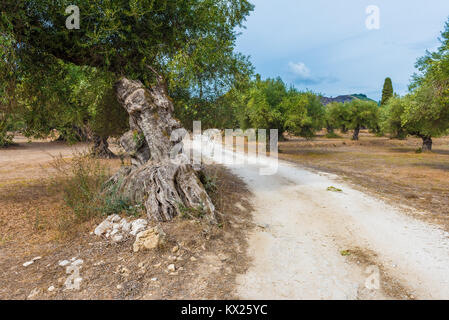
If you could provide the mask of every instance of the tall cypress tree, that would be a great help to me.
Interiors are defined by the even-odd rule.
[[[391,78],[387,77],[384,82],[384,84],[382,92],[381,106],[385,105],[390,98],[393,97],[393,87]]]

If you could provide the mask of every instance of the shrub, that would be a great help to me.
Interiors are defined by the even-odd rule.
[[[96,159],[84,154],[76,154],[73,159],[65,159],[61,156],[57,157],[53,160],[52,166],[55,170],[53,181],[53,186],[61,190],[63,194],[63,198],[66,205],[70,210],[73,222],[84,222],[94,217],[107,215],[124,213],[135,216],[139,215],[142,210],[142,204],[133,204],[131,200],[125,197],[118,191],[120,186],[119,184],[105,192],[102,188],[111,175],[108,167],[103,164],[101,160]]]

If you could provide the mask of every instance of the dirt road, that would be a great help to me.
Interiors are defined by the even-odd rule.
[[[228,163],[232,152],[226,151],[224,159],[228,161],[227,166],[247,183],[253,194],[254,218],[258,228],[250,236],[249,253],[253,260],[249,271],[238,278],[238,295],[244,299],[422,299],[449,298],[449,234],[436,227],[409,217],[398,208],[394,208],[339,181],[338,177],[322,173],[314,173],[292,164],[280,161],[277,173],[273,175],[260,175],[260,165],[254,164],[238,165]],[[334,191],[327,190],[332,186]]]

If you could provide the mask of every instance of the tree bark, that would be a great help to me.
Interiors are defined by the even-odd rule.
[[[430,152],[432,150],[432,146],[433,142],[431,137],[429,136],[421,136],[422,140],[423,140],[422,151],[425,152]]]
[[[354,130],[352,140],[359,140],[359,138],[360,126],[357,126]]]
[[[60,132],[58,138],[54,141],[59,142],[67,142],[70,140],[78,142],[86,142],[90,140],[90,135],[87,128],[85,127],[80,127],[73,125],[70,132],[68,134],[67,131]]]
[[[118,191],[136,203],[141,203],[145,206],[148,218],[160,221],[168,221],[187,210],[191,213],[206,217],[210,222],[215,222],[214,206],[196,173],[186,157],[177,149],[186,131],[177,120],[172,117],[174,109],[173,104],[168,96],[166,87],[160,77],[157,85],[147,89],[138,81],[134,81],[123,78],[117,83],[115,87],[119,103],[126,109],[129,115],[130,130],[122,136],[120,143],[131,158],[132,166],[123,168],[109,181],[109,185],[118,185]]]
[[[97,135],[93,135],[92,139],[93,141],[93,146],[91,152],[92,156],[99,158],[107,159],[111,159],[116,157],[116,155],[109,149],[108,138],[109,137],[102,137]]]

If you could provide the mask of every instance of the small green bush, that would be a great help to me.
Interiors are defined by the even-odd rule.
[[[216,172],[214,174],[210,174],[203,171],[200,171],[199,176],[200,180],[204,186],[206,190],[207,193],[213,193],[217,191],[218,187]]]

